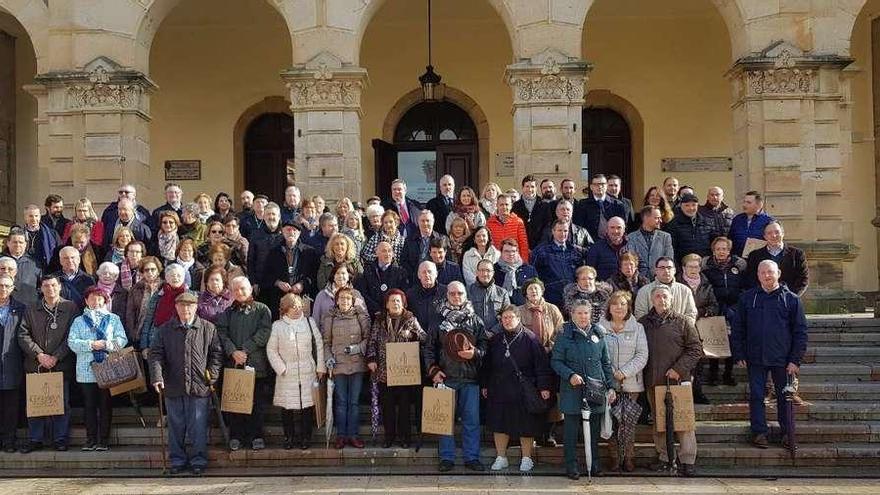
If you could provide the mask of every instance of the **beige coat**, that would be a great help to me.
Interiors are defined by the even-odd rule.
[[[561,330],[565,322],[559,308],[553,304],[545,301],[541,302],[544,307],[543,323],[544,335],[540,336],[539,340],[543,346],[548,352],[553,348],[557,335]],[[517,310],[523,325],[537,335],[536,327],[533,321],[533,313],[529,309],[530,303],[527,301],[526,303],[517,307]]]
[[[317,382],[317,374],[326,372],[322,338],[316,323],[311,318],[302,317],[297,320],[291,320],[284,316],[282,319],[273,323],[270,337],[266,349],[268,360],[277,375],[276,380],[273,404],[286,409],[302,409],[314,406],[312,388]],[[313,348],[312,339],[314,339],[314,348],[317,352],[317,364],[313,358]]]

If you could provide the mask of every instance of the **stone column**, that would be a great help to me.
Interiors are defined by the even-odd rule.
[[[565,177],[580,178],[582,145],[581,136],[581,125],[586,83],[591,65],[584,61],[568,57],[551,49],[532,58],[508,66],[505,77],[513,91],[514,149],[516,183],[526,174],[533,174],[541,178],[553,178],[558,182]]]
[[[851,165],[851,139],[848,82],[842,71],[852,60],[844,57],[810,55],[785,42],[775,42],[759,54],[740,59],[729,72],[734,94],[734,152],[736,197],[740,198],[748,190],[764,192],[766,209],[784,224],[786,241],[805,249],[810,269],[810,287],[804,297],[808,310],[826,312],[864,310],[864,300],[856,293],[848,290],[847,275],[858,252],[852,238],[853,224],[844,208],[842,172]]]
[[[146,75],[134,70],[122,68],[110,59],[99,57],[80,70],[52,72],[36,75],[35,84],[25,87],[38,100],[38,174],[43,194],[56,193],[62,195],[70,206],[80,197],[91,198],[99,215],[104,205],[116,199],[116,190],[122,182],[136,185],[142,197],[149,182],[149,95],[157,87]]]
[[[321,54],[307,64],[284,71],[282,77],[290,92],[291,109],[293,113],[295,126],[294,167],[288,179],[311,194],[321,195],[331,205],[344,196],[354,200],[362,198],[360,122],[362,112],[360,103],[362,91],[367,81],[366,69],[344,65],[336,58],[327,54]]]

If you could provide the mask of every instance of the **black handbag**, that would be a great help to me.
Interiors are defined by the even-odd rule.
[[[604,405],[607,389],[603,381],[590,377],[586,377],[582,390],[584,400],[590,405]]]
[[[530,414],[546,414],[550,407],[550,403],[542,398],[535,385],[525,378],[520,371],[515,361],[512,356],[507,355],[511,362],[520,385],[521,390],[526,411]]]

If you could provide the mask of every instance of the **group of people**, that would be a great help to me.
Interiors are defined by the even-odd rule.
[[[490,469],[505,470],[511,436],[522,446],[521,472],[533,469],[533,444],[554,446],[553,424],[562,422],[566,474],[579,477],[575,449],[583,409],[591,410],[592,475],[600,473],[598,445],[601,420],[618,401],[637,401],[643,393],[653,409],[653,387],[692,381],[696,402],[707,401],[702,392],[704,355],[695,324],[700,317],[723,316],[730,322],[732,356],[724,362],[723,383],[734,384],[732,365],[748,365],[753,443],[767,447],[764,390],[770,374],[780,401],[786,373],[796,373],[807,344],[801,299],[809,281],[803,251],[784,242],[784,227],[764,211],[760,193],[746,192],[739,215],[725,204],[722,188],[710,187],[704,204],[674,177],[649,190],[640,209],[621,195],[621,178],[596,174],[583,198],[577,200],[575,180],[562,180],[558,196],[553,180],[525,176],[520,192],[504,193],[493,183],[480,197],[468,186],[457,189],[451,175],[439,179],[439,194],[424,205],[408,197],[404,180],[393,180],[387,200],[372,196],[363,205],[342,197],[330,210],[322,197],[304,198],[298,186],[287,187],[282,204],[244,190],[237,210],[229,194],[199,195],[186,204],[179,184],[165,185],[166,203],[151,212],[137,202],[135,186],[124,184],[99,218],[87,197],[76,202],[73,218],[65,218],[63,198],[47,196],[44,207],[26,206],[22,225],[11,228],[0,261],[0,326],[4,351],[0,359],[0,412],[3,449],[13,453],[24,373],[57,370],[65,373],[65,415],[28,419],[28,439],[18,449],[24,453],[43,448],[48,440],[58,451],[68,450],[69,398],[74,381],[83,399],[87,433],[84,450],[108,450],[112,413],[109,391],[98,387],[91,365],[126,347],[135,347],[147,362],[147,380],[166,405],[172,472],[205,470],[210,392],[226,368],[243,367],[255,372],[252,414],[227,414],[231,450],[266,448],[262,425],[271,405],[281,408],[285,448],[309,449],[315,418],[313,389],[329,374],[334,378],[335,448],[364,448],[358,429],[362,389],[369,387],[373,417],[381,417],[385,447],[409,447],[418,428],[422,386],[388,385],[386,344],[418,341],[425,383],[454,389],[466,468],[484,471],[479,455],[481,423],[493,432],[497,456]],[[635,470],[632,439],[614,435],[611,470]],[[680,432],[680,473],[693,476],[697,449],[694,432]],[[453,436],[440,437],[440,471],[453,469],[456,449]],[[529,382],[550,412],[527,409],[520,380]],[[662,437],[654,434],[660,469],[670,462]],[[719,360],[709,360],[709,384],[718,384]]]

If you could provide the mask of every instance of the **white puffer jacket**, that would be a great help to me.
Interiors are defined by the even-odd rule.
[[[301,317],[295,321],[283,316],[282,319],[273,323],[272,330],[266,349],[269,362],[277,375],[276,380],[273,404],[282,408],[299,410],[313,406],[312,389],[317,381],[317,372],[324,373],[325,369],[322,337],[314,320],[309,317]],[[317,364],[313,356],[313,348],[317,353]]]
[[[611,323],[603,317],[598,323],[606,333],[605,338],[612,365],[613,370],[622,372],[626,377],[620,386],[620,390],[624,392],[641,392],[645,390],[643,375],[643,370],[648,360],[648,347],[644,328],[633,315],[625,323],[623,331],[617,335],[612,329]]]

